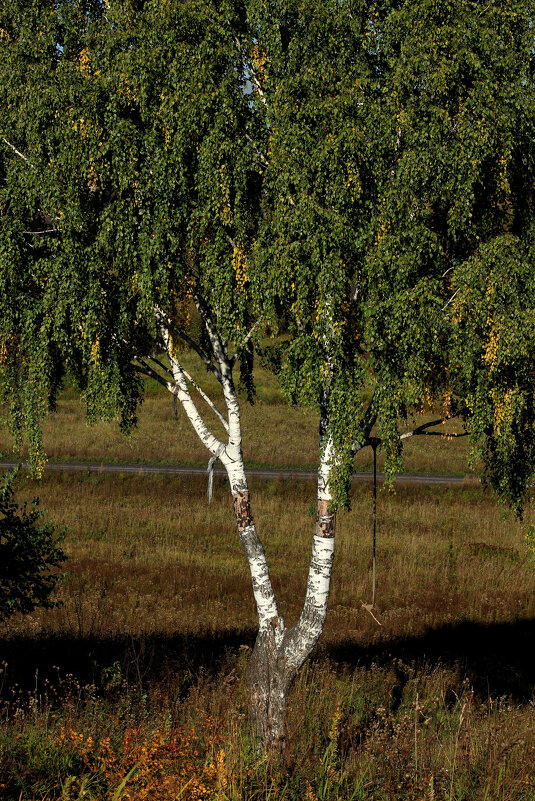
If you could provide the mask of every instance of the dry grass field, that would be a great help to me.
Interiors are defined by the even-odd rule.
[[[376,623],[360,604],[371,597],[371,487],[354,488],[352,511],[340,513],[330,610],[320,645],[293,687],[288,722],[288,750],[284,766],[275,769],[256,754],[249,730],[244,672],[255,631],[255,614],[246,564],[233,523],[227,486],[216,478],[212,505],[208,506],[204,479],[46,473],[38,488],[42,506],[58,524],[66,526],[67,575],[58,592],[60,608],[7,621],[0,630],[3,663],[1,676],[0,797],[6,801],[223,799],[309,801],[527,801],[535,798],[535,678],[532,656],[535,627],[535,565],[523,525],[499,509],[491,495],[477,486],[399,487],[396,493],[379,492]],[[313,485],[254,481],[251,488],[256,519],[265,544],[281,611],[288,625],[296,619],[303,598],[315,504]],[[35,495],[35,483],[19,479],[20,497]]]

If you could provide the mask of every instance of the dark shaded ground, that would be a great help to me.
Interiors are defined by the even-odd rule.
[[[428,631],[424,636],[401,638],[362,649],[350,642],[337,645],[329,650],[329,657],[337,662],[368,667],[374,664],[386,667],[396,659],[431,669],[438,665],[454,667],[468,679],[476,694],[483,699],[493,696],[508,696],[523,703],[533,698],[535,691],[535,666],[534,662],[535,620],[527,619],[513,622],[487,625],[465,622]]]
[[[180,675],[184,691],[194,683],[200,671],[216,675],[241,645],[253,646],[255,634],[253,630],[233,630],[225,633],[167,637],[148,636],[140,638],[124,637],[110,639],[45,636],[34,638],[10,638],[0,642],[0,659],[7,663],[3,673],[0,693],[6,698],[16,683],[21,693],[38,691],[48,681],[53,685],[69,674],[80,685],[94,684],[98,687],[106,684],[113,669],[119,667],[122,678],[135,686],[145,686],[171,675]],[[510,623],[483,625],[466,622],[430,631],[421,637],[403,638],[363,648],[352,642],[320,646],[314,655],[314,660],[325,658],[346,668],[375,666],[388,668],[396,661],[411,664],[418,670],[428,671],[438,666],[453,667],[470,682],[477,696],[484,700],[491,696],[508,696],[520,702],[531,701],[535,692],[535,673],[534,658],[535,620],[521,620]]]

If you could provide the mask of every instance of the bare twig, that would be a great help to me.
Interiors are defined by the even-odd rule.
[[[35,168],[35,165],[22,153],[12,144],[4,137],[2,137],[3,140],[5,144],[13,150],[16,154],[17,155],[26,162],[33,168]]]
[[[367,604],[362,601],[361,602],[361,607],[368,612],[376,623],[380,626],[382,626],[382,624],[373,613],[372,611],[373,607],[373,604]]]
[[[57,228],[52,228],[54,229],[48,229],[37,231],[24,230],[23,233],[26,234],[37,235],[41,235],[58,232],[61,230]]]
[[[456,296],[459,293],[460,289],[457,289],[444,306],[443,305],[442,311],[445,311],[448,306],[449,306]]]
[[[256,328],[257,328],[261,321],[257,320],[251,328],[247,334],[244,339],[237,348],[235,353],[230,362],[232,368],[238,359],[241,352],[247,344],[251,338]]]
[[[227,433],[229,433],[229,427],[227,422],[224,417],[219,411],[213,402],[210,398],[202,389],[199,385],[186,370],[182,367],[183,374],[210,407],[217,416],[223,425]]]
[[[235,249],[237,248],[237,245],[234,239],[226,231],[226,236],[228,241],[231,246]]]

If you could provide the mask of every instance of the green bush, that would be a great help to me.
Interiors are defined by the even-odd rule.
[[[57,604],[50,597],[61,575],[56,568],[67,558],[59,545],[61,538],[52,524],[42,520],[42,513],[38,508],[38,499],[34,499],[29,510],[26,502],[21,509],[14,499],[13,484],[17,471],[3,475],[0,485],[0,619],[5,619],[16,612],[29,613],[37,607],[51,608]]]

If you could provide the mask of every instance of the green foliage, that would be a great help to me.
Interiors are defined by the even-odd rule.
[[[4,619],[17,612],[28,613],[39,607],[50,608],[56,605],[50,597],[60,577],[57,569],[66,558],[59,545],[58,537],[53,525],[41,521],[42,515],[38,508],[38,500],[34,501],[29,511],[25,505],[21,510],[13,498],[13,483],[15,472],[3,477],[3,482],[0,488],[0,619]]]
[[[241,255],[247,247],[254,221],[254,169],[251,165],[252,147],[243,134],[254,122],[239,76],[233,75],[237,57],[231,29],[222,37],[224,10],[212,21],[207,3],[170,4],[153,2],[137,13],[127,4],[112,4],[106,12],[99,5],[87,10],[84,3],[55,4],[11,2],[3,10],[0,62],[12,80],[2,87],[0,101],[5,113],[1,134],[31,161],[24,160],[2,141],[3,188],[1,230],[3,339],[17,361],[19,376],[7,368],[6,395],[19,398],[11,416],[13,428],[29,425],[28,405],[37,421],[47,412],[47,399],[55,396],[59,360],[76,376],[85,395],[90,418],[119,416],[125,430],[133,425],[142,390],[131,357],[153,351],[156,332],[154,304],[164,307],[179,324],[185,324],[193,291],[205,293],[217,315],[221,336],[239,340],[248,321],[247,278]],[[24,298],[23,308],[13,308],[12,298]]]
[[[371,419],[386,453],[386,474],[393,476],[403,460],[397,421],[418,408],[444,405],[464,416],[475,454],[482,454],[492,485],[519,510],[534,466],[534,360],[530,346],[534,304],[533,257],[534,122],[532,5],[524,0],[484,4],[476,0],[410,1],[334,0],[267,3],[262,0],[203,0],[95,3],[6,0],[0,20],[0,70],[11,78],[0,86],[0,385],[14,431],[28,434],[35,463],[40,454],[39,421],[52,405],[65,368],[75,375],[86,397],[89,416],[118,417],[126,430],[134,424],[142,390],[133,360],[153,353],[159,339],[154,306],[162,307],[180,330],[188,330],[192,297],[201,295],[223,341],[238,347],[255,320],[285,334],[284,341],[263,354],[276,366],[289,401],[323,408],[336,451],[333,485],[337,504],[346,502],[354,445]],[[260,325],[241,359],[241,384],[252,399],[252,345],[263,330]]]
[[[471,287],[470,266],[481,252],[496,252],[495,268],[512,287],[508,297],[500,296],[492,314],[501,315],[517,350],[530,351],[529,320],[533,309],[532,204],[533,200],[532,149],[533,111],[531,10],[527,3],[481,5],[453,0],[447,3],[306,3],[260,7],[258,20],[266,62],[264,90],[268,105],[270,167],[265,177],[266,203],[270,205],[255,253],[262,283],[270,285],[274,318],[282,308],[293,338],[283,345],[280,378],[290,400],[315,404],[328,384],[329,414],[337,450],[337,500],[344,503],[351,469],[351,447],[363,422],[365,393],[374,390],[372,406],[387,457],[386,472],[392,476],[402,464],[397,420],[415,408],[442,404],[446,393],[451,407],[463,413],[475,447],[483,454],[490,478],[501,494],[519,506],[533,468],[533,360],[528,354],[520,368],[510,348],[511,370],[502,378],[501,395],[516,393],[516,369],[523,373],[522,401],[509,405],[509,431],[488,426],[489,416],[500,416],[500,397],[489,393],[489,365],[483,358],[488,336],[480,326],[468,343],[459,328],[460,284]],[[489,301],[478,302],[467,290],[464,308],[469,326],[490,313]],[[524,257],[516,262],[499,246],[505,233]],[[486,398],[486,411],[471,403],[475,381]],[[518,329],[517,311],[526,319]]]
[[[519,511],[519,502],[532,475],[535,447],[533,382],[535,376],[532,350],[529,340],[535,321],[535,282],[533,278],[533,246],[509,234],[504,234],[481,246],[473,258],[465,263],[455,279],[456,296],[451,308],[454,330],[455,377],[462,389],[468,406],[471,423],[471,437],[475,455],[482,453],[492,482],[502,497],[515,499]]]
[[[50,731],[43,731],[31,724],[25,726],[23,731],[13,732],[4,727],[4,731],[0,737],[0,747],[3,757],[0,768],[0,774],[3,795],[6,801],[10,801],[24,797],[46,797],[52,785],[57,791],[56,797],[67,800],[84,797],[83,793],[77,796],[64,791],[74,784],[70,774],[81,771],[80,760],[74,749],[69,752]]]

